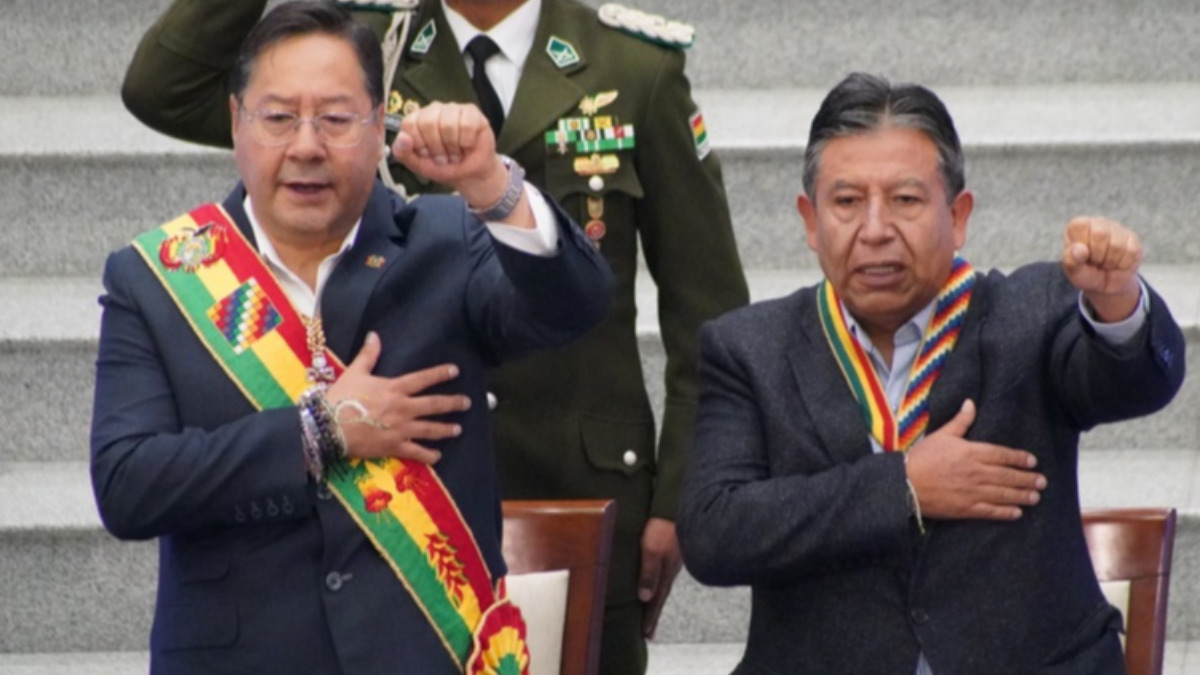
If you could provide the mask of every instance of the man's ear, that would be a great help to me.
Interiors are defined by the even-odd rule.
[[[817,217],[815,211],[815,205],[805,193],[800,193],[797,198],[797,208],[804,221],[807,235],[807,241],[809,248],[816,252],[817,248]]]
[[[965,244],[968,221],[974,205],[973,194],[968,190],[963,189],[955,198],[951,205],[952,229],[956,250],[961,250]]]

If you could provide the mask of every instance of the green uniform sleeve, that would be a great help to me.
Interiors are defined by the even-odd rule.
[[[228,98],[228,80],[242,41],[263,13],[267,0],[176,0],[142,38],[126,73],[121,92],[126,108],[144,124],[162,133],[187,141],[222,147],[231,147],[231,125]]]
[[[665,376],[666,401],[658,453],[658,475],[650,516],[674,520],[683,470],[688,459],[698,395],[697,360],[698,330],[703,322],[748,302],[748,293],[732,227],[719,161],[712,152],[701,160],[689,118],[699,109],[690,96],[690,85],[683,72],[685,59],[682,51],[668,51],[661,63],[643,122],[638,131],[638,159],[645,195],[637,207],[637,220],[647,265],[657,285],[660,328],[667,356]]]

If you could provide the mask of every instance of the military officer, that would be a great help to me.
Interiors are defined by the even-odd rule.
[[[701,322],[747,302],[747,291],[731,227],[720,168],[684,71],[684,50],[694,39],[690,27],[613,4],[596,10],[572,0],[393,0],[348,6],[380,34],[387,62],[388,126],[393,130],[402,116],[433,101],[478,102],[498,130],[497,148],[528,170],[528,179],[562,204],[605,255],[617,279],[612,309],[604,323],[569,347],[504,366],[493,378],[495,431],[506,498],[617,498],[619,515],[606,608],[600,671],[609,675],[645,672],[646,647],[680,564],[674,524],[679,483],[687,456],[696,401],[696,333]],[[225,147],[230,144],[225,82],[242,38],[260,16],[267,0],[176,0],[142,39],[121,90],[127,107],[148,126],[186,140]],[[654,418],[643,378],[635,325],[635,288],[639,244],[657,288],[659,321],[667,356],[663,418],[656,451]],[[410,194],[443,190],[390,159],[384,174]],[[481,33],[490,38],[495,49],[467,49]]]

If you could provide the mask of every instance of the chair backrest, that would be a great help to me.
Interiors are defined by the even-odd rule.
[[[1140,508],[1132,509],[1089,510],[1083,513],[1083,524],[1090,554],[1099,581],[1112,591],[1114,582],[1128,582],[1128,589],[1118,588],[1110,597],[1128,597],[1127,607],[1121,607],[1126,626],[1125,645],[1126,667],[1129,675],[1162,675],[1165,642],[1169,586],[1175,533],[1176,513],[1174,509]]]
[[[503,501],[503,554],[511,574],[519,574],[557,570],[569,570],[567,601],[562,643],[560,675],[594,675],[598,672],[600,640],[616,510],[616,504],[611,500],[567,501]],[[536,663],[537,654],[530,654]]]

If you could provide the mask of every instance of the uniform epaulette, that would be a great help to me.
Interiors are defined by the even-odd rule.
[[[667,19],[661,16],[647,13],[615,3],[606,3],[598,9],[599,19],[603,24],[659,45],[680,49],[685,49],[693,45],[695,37],[695,28],[689,24]]]
[[[346,0],[339,0],[335,3],[340,7],[353,11],[369,11],[389,13],[400,11],[414,10],[419,7],[420,0],[378,0],[368,1]]]

